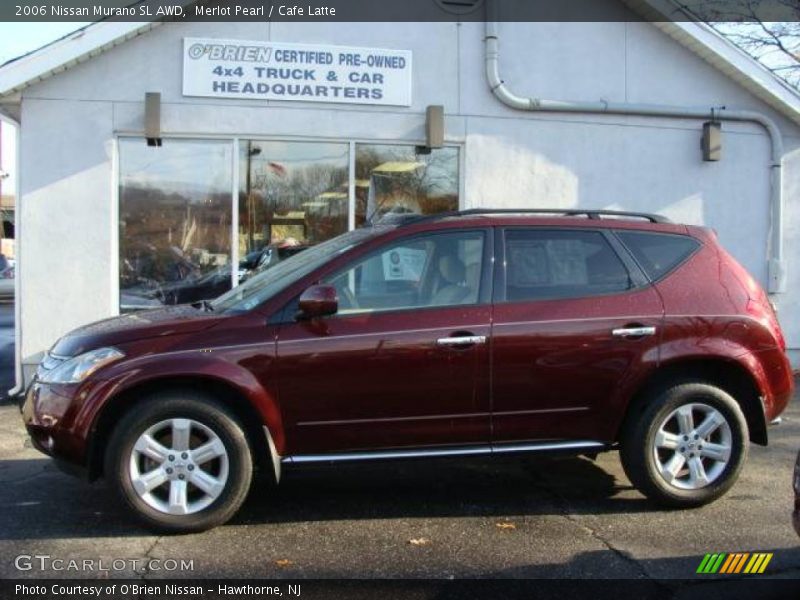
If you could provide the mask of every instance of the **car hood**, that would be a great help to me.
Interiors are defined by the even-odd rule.
[[[188,305],[181,305],[158,309],[142,311],[95,322],[73,330],[58,341],[49,352],[60,357],[72,357],[96,348],[122,344],[148,338],[159,337],[196,332],[211,328],[225,317]]]

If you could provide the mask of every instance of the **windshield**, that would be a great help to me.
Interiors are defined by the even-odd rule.
[[[211,306],[214,311],[229,312],[241,312],[251,310],[305,276],[309,274],[333,258],[345,252],[363,240],[385,232],[386,228],[369,227],[348,232],[283,260],[276,265],[260,273],[211,302]]]

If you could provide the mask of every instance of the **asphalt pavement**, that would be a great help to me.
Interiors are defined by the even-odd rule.
[[[196,535],[157,536],[132,521],[102,481],[91,485],[63,474],[27,444],[16,407],[0,406],[0,577],[133,577],[151,579],[163,577],[396,578],[635,578],[647,582],[675,578],[675,589],[707,583],[712,576],[694,575],[703,555],[710,552],[774,552],[764,577],[800,578],[800,540],[792,527],[792,470],[800,436],[800,411],[795,401],[786,413],[783,424],[771,430],[771,447],[753,447],[739,483],[723,499],[697,510],[669,511],[654,506],[628,484],[615,453],[603,454],[595,461],[584,458],[461,459],[312,468],[287,472],[279,489],[256,488],[234,521],[211,531]],[[119,567],[102,573],[34,568],[19,571],[19,555],[88,560],[97,567],[116,559]],[[191,561],[191,568],[164,570],[168,560]],[[724,583],[730,586],[737,576],[728,576]]]

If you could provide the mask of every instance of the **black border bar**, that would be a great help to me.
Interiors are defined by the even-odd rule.
[[[191,21],[316,22],[421,22],[516,21],[541,22],[666,21],[800,21],[800,3],[794,0],[194,0],[4,0],[0,4],[0,22],[84,22],[106,20],[149,22],[159,20]]]
[[[101,599],[108,600],[265,600],[272,598],[286,600],[321,600],[325,599],[382,600],[408,599],[423,600],[493,600],[498,598],[560,600],[575,598],[612,599],[629,598],[633,599],[730,600],[745,599],[774,600],[800,597],[800,580],[766,578],[762,576],[731,578],[709,576],[705,578],[662,580],[653,579],[607,580],[523,580],[504,579],[490,580],[380,580],[306,579],[302,580],[216,579],[107,579],[103,580],[59,579],[0,580],[0,599],[71,600]]]

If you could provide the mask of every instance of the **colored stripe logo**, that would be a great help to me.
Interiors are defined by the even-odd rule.
[[[764,572],[768,564],[773,557],[773,553],[714,553],[705,555],[695,573],[702,574],[760,574]]]

